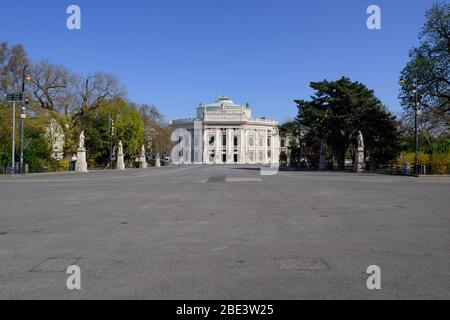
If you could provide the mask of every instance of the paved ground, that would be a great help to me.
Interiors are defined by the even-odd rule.
[[[190,167],[95,173],[84,175],[68,174],[19,178],[0,178],[0,299],[233,299],[393,299],[450,298],[450,178],[412,178],[340,173],[282,172],[275,176],[261,177],[255,167]],[[61,270],[73,263],[79,265],[82,271],[82,291],[66,290],[67,275]],[[369,265],[379,265],[382,270],[382,290],[373,292],[366,288],[366,270]]]

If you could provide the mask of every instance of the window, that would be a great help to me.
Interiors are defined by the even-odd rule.
[[[248,143],[250,147],[253,147],[254,143],[254,139],[253,136],[250,136],[248,140]]]
[[[223,147],[227,146],[227,137],[228,136],[224,135],[222,137],[222,146],[225,146]]]
[[[267,146],[270,147],[271,147],[272,141],[272,137],[270,136],[268,136],[267,142]]]
[[[283,149],[286,145],[285,139],[281,139],[281,146]]]
[[[236,135],[234,138],[234,146],[237,147],[238,145],[238,138]]]
[[[210,136],[209,139],[209,144],[210,146],[214,146],[215,142],[215,136]]]

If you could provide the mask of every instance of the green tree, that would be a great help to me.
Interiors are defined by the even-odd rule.
[[[405,117],[410,123],[414,115],[413,110],[415,102],[413,90],[414,90],[414,78],[417,82],[417,91],[422,111],[421,119],[421,127],[434,132],[439,135],[443,130],[447,130],[450,123],[450,20],[450,3],[438,2],[433,5],[426,13],[426,21],[419,36],[420,45],[410,51],[410,60],[401,73],[401,78],[405,81],[401,89],[400,98],[405,110]]]
[[[290,151],[290,158],[289,160],[292,166],[300,162],[301,152],[301,146],[299,142],[302,138],[298,122],[294,121],[287,121],[279,126],[279,132],[281,137],[291,137],[291,138],[287,147]],[[288,161],[288,155],[283,152],[280,156],[280,161]]]
[[[315,154],[320,150],[320,143],[323,139],[329,147],[332,158],[336,160],[339,169],[345,169],[345,161],[346,157],[352,157],[358,131],[362,131],[365,138],[366,152],[373,166],[385,164],[395,158],[398,148],[398,134],[396,118],[390,114],[375,94],[364,85],[358,82],[353,82],[348,78],[344,77],[337,81],[330,82],[326,80],[319,82],[312,82],[310,87],[316,91],[310,101],[302,100],[295,100],[299,109],[299,113],[297,118],[300,128],[304,133],[304,138],[306,149]],[[316,156],[314,160],[318,161]]]
[[[157,156],[159,154],[163,156],[169,155],[173,145],[171,138],[172,128],[166,123],[165,123],[163,115],[160,112],[155,106],[144,105],[136,107],[139,111],[142,117],[144,125],[145,133],[145,137],[146,143],[150,152],[153,156]]]
[[[113,145],[117,146],[119,141],[123,141],[125,157],[129,163],[135,157],[139,155],[141,148],[144,143],[144,128],[142,118],[140,114],[133,105],[129,104],[124,100],[120,98],[116,98],[102,102],[100,106],[85,115],[86,147],[88,152],[89,158],[94,160],[99,164],[104,164],[108,163],[110,148],[111,119],[114,123]]]
[[[38,112],[34,112],[30,114],[25,123],[24,134],[24,162],[29,165],[29,168],[31,172],[41,171],[53,164],[53,161],[51,157],[51,147],[46,137],[46,130],[47,118]],[[0,165],[3,171],[7,168],[11,167],[11,145],[12,139],[11,135],[12,131],[11,126],[12,116],[11,107],[6,104],[0,104]],[[19,159],[19,147],[20,131],[17,129],[15,138],[16,142],[16,149],[15,151],[16,159]],[[16,120],[20,118],[20,111],[16,110]]]

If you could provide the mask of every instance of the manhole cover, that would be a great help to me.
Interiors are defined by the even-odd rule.
[[[330,269],[323,260],[319,259],[297,258],[291,258],[289,259],[276,259],[276,262],[280,270],[287,271],[324,271]]]
[[[81,259],[82,258],[48,258],[36,266],[31,269],[30,272],[66,272],[67,268],[67,267],[77,264]]]
[[[224,183],[225,181],[225,176],[214,176],[210,178],[207,182],[208,183]]]

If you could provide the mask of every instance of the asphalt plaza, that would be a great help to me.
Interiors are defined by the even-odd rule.
[[[332,172],[296,172],[282,171],[274,176],[261,176],[259,168],[244,166],[184,166],[158,169],[96,172],[82,175],[66,174],[0,178],[0,299],[390,299],[450,299],[450,178],[417,178]],[[65,266],[74,263],[81,268],[81,290],[67,290]],[[382,273],[382,290],[367,290],[367,266],[378,265]]]

